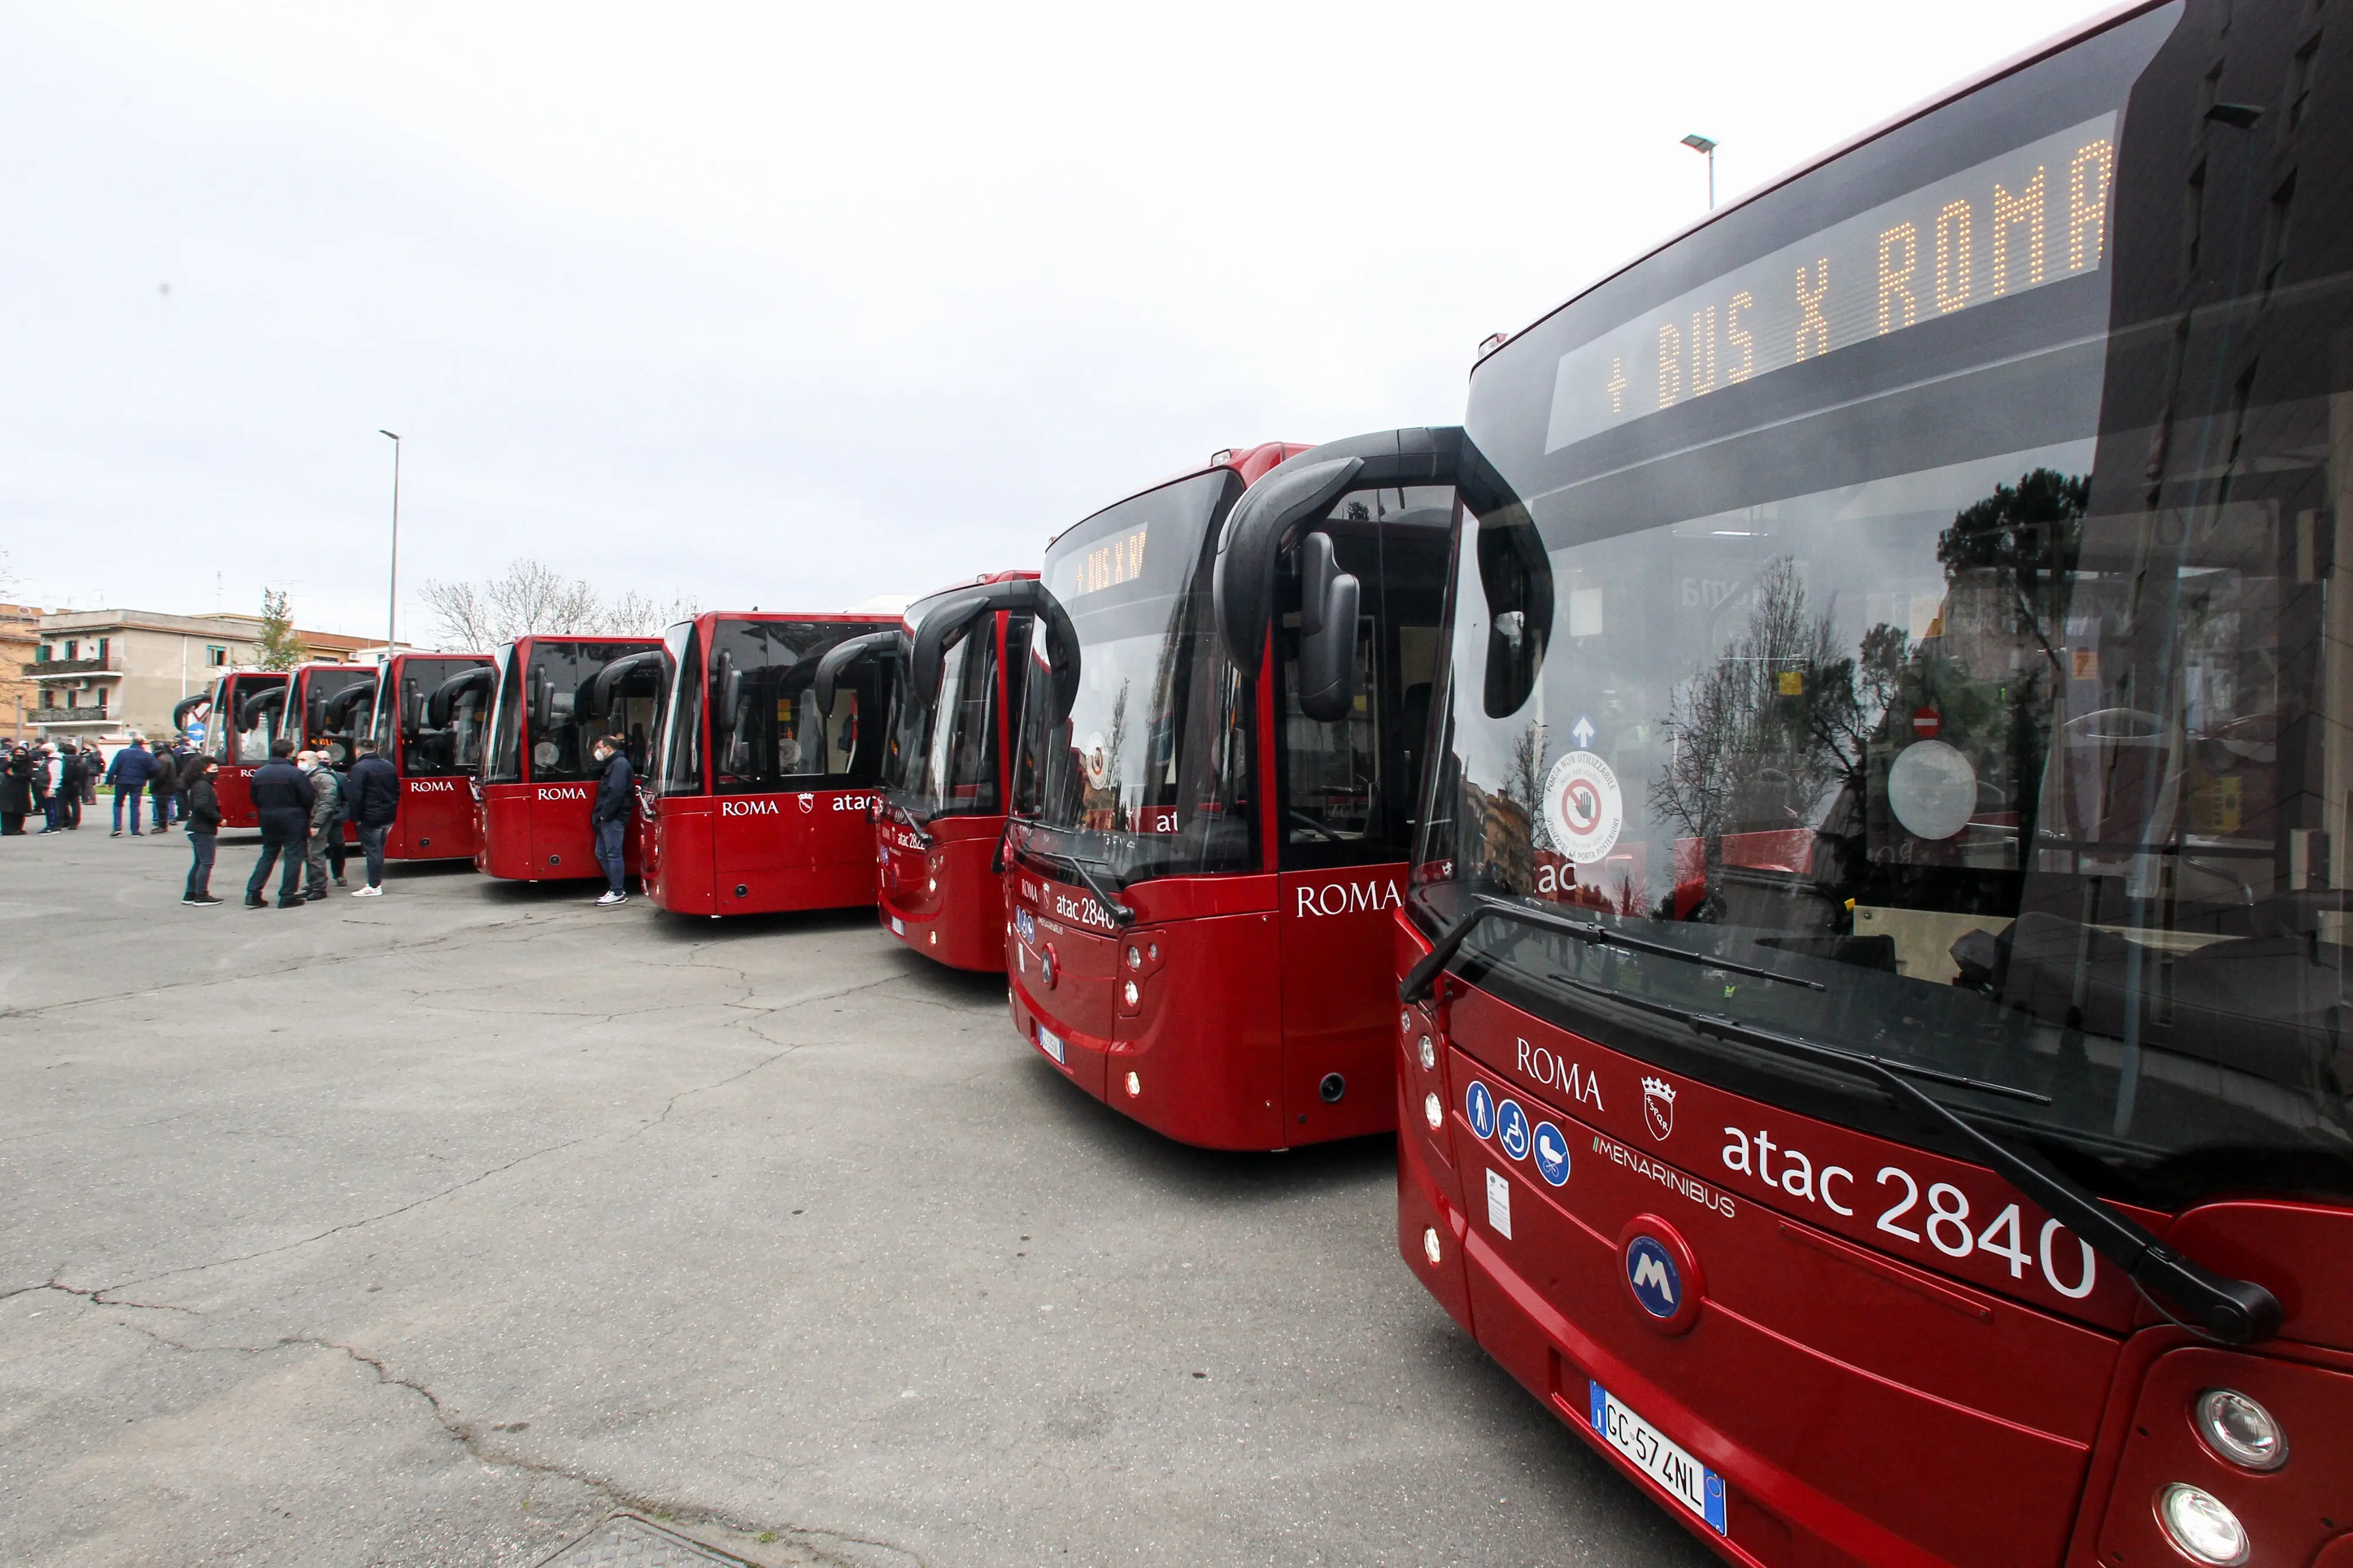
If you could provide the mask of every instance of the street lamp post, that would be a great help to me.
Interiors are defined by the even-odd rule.
[[[1708,205],[1711,212],[1715,205],[1715,153],[1718,143],[1712,139],[1694,133],[1681,138],[1681,144],[1705,155],[1707,160]]]
[[[386,647],[384,658],[387,668],[396,645],[397,576],[397,537],[401,437],[388,430],[380,429],[379,433],[395,442],[395,462],[393,480],[390,566],[388,591]]]

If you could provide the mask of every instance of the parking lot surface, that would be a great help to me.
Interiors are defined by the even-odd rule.
[[[620,1508],[662,1518],[757,1563],[1692,1565],[1713,1559],[1495,1366],[1445,1316],[1395,1256],[1393,1152],[1387,1140],[1265,1157],[1209,1154],[1168,1144],[1078,1093],[1011,1033],[1000,980],[944,973],[877,934],[871,912],[718,922],[587,906],[593,888],[492,884],[462,868],[394,869],[387,898],[258,911],[179,908],[184,838],[111,839],[90,831],[0,847],[0,1563],[514,1565],[542,1562]],[[252,850],[228,837],[214,889],[234,900]]]

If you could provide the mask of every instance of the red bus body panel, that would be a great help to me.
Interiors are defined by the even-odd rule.
[[[989,868],[1006,822],[1002,816],[937,816],[928,826],[933,846],[927,850],[913,831],[885,817],[874,826],[875,859],[879,862],[879,908],[883,929],[922,955],[959,969],[1000,973],[1006,964],[1008,910],[1005,876]]]
[[[2061,1231],[2057,1275],[1972,1242],[1961,1258],[1957,1227],[1931,1250],[1919,1208],[1894,1208],[1907,1184],[1959,1193],[1973,1233],[2016,1203],[2018,1247],[2033,1253],[2047,1217],[1988,1170],[1723,1093],[1556,1028],[1486,994],[1444,979],[1430,1004],[1393,1009],[1399,1093],[1398,1244],[1415,1274],[1485,1350],[1678,1520],[1733,1563],[2146,1565],[2180,1560],[2156,1524],[2156,1492],[2176,1479],[2208,1487],[2245,1520],[2263,1563],[2307,1563],[2342,1521],[2342,1478],[2353,1469],[2353,1356],[2345,1352],[2353,1286],[2353,1215],[2309,1205],[2232,1203],[2136,1219],[2277,1291],[2289,1315],[2281,1339],[2250,1352],[2200,1345],[2154,1315],[2111,1263],[2079,1300],[2076,1245]],[[1597,1384],[1725,1479],[1728,1532],[1721,1537],[1596,1433],[1588,1396]],[[2277,1475],[2257,1477],[2211,1458],[2191,1431],[2189,1404],[2202,1388],[2229,1385],[2262,1399],[2302,1447]],[[1664,1331],[1627,1287],[1624,1244],[1636,1231],[1675,1236],[1687,1254],[1689,1326]],[[1472,1079],[1561,1134],[1570,1155],[1561,1185],[1473,1128],[1465,1107]],[[1429,949],[1400,914],[1393,944],[1399,973]]]
[[[258,813],[252,804],[250,793],[250,779],[259,767],[223,763],[216,771],[214,781],[221,814],[220,828],[255,830],[259,827]]]
[[[488,876],[520,880],[563,880],[602,877],[603,873],[596,859],[591,817],[596,786],[592,781],[547,784],[482,784],[475,816],[478,842],[473,857],[476,868]],[[633,872],[638,866],[638,834],[633,826],[623,835],[625,864]]]
[[[398,816],[385,846],[387,858],[396,860],[471,859],[476,852],[476,813],[468,781],[463,775],[421,779],[403,778]]]

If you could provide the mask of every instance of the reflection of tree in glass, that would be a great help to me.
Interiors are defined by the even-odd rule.
[[[1671,742],[1670,757],[1651,787],[1651,809],[1702,843],[1707,892],[1699,919],[1722,919],[1723,837],[1726,832],[1767,830],[1802,826],[1841,773],[1841,760],[1818,731],[1806,698],[1819,673],[1838,661],[1831,608],[1812,615],[1795,558],[1780,555],[1768,563],[1756,579],[1746,625],[1707,668],[1674,695],[1664,724]]]
[[[1527,814],[1533,849],[1543,850],[1553,847],[1540,802],[1549,758],[1545,723],[1533,718],[1514,742],[1512,756],[1502,794]]]

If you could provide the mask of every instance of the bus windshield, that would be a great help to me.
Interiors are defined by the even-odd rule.
[[[773,620],[722,617],[715,621],[705,661],[714,788],[720,794],[796,792],[873,785],[881,777],[891,664],[887,659],[860,659],[844,671],[829,710],[820,710],[812,700],[811,686],[822,656],[843,639],[895,627],[895,622]]]
[[[1038,663],[1044,639],[1035,641],[1023,714],[1015,810],[1026,825],[1011,840],[1021,851],[1080,858],[1122,883],[1148,877],[1258,868],[1259,854],[1251,813],[1251,689],[1225,657],[1212,628],[1211,574],[1217,533],[1243,485],[1238,474],[1221,467],[1121,502],[1071,530],[1049,548],[1043,579],[1072,621],[1080,650],[1080,690],[1068,721],[1050,723],[1052,684]]]
[[[207,753],[225,764],[256,765],[267,761],[283,721],[283,691],[290,679],[282,674],[248,674],[223,678],[216,689],[216,700],[208,716]],[[278,700],[265,704],[253,700],[274,691],[280,694]],[[243,710],[251,702],[250,722]]]
[[[944,656],[938,690],[919,693],[902,688],[884,763],[883,782],[889,802],[918,823],[944,815],[996,813],[1003,809],[998,784],[999,766],[996,615],[984,615]],[[1018,614],[1008,618],[1006,668],[1018,676],[1011,703],[1018,700],[1018,675],[1025,667],[1029,616]],[[920,627],[924,614],[954,595],[942,595],[912,606],[905,618],[908,627]]]
[[[490,698],[489,683],[461,692],[450,704],[448,725],[432,728],[426,710],[430,698],[444,683],[484,664],[480,658],[406,658],[401,659],[397,680],[379,688],[370,732],[383,755],[396,762],[403,777],[436,777],[474,773],[480,765]]]
[[[298,684],[303,692],[302,710],[292,728],[301,747],[323,751],[332,766],[347,767],[353,760],[351,743],[356,732],[364,728],[368,716],[367,700],[363,698],[336,707],[332,717],[328,713],[332,700],[364,686],[372,688],[377,680],[376,670],[366,666],[345,668],[311,669]]]
[[[2339,501],[2353,468],[2353,361],[2326,350],[2353,329],[2346,211],[2299,204],[2291,254],[2276,193],[2238,130],[2145,88],[2168,72],[2168,8],[1965,97],[1754,200],[1598,286],[1490,356],[1473,375],[1467,427],[1482,479],[1466,481],[1414,879],[1423,929],[1441,930],[1482,894],[1560,907],[1688,955],[1631,952],[1509,921],[1485,921],[1464,947],[1467,977],[1596,1040],[1780,1106],[1917,1142],[1923,1134],[1873,1088],[1691,1029],[1703,1013],[2004,1088],[1926,1087],[1978,1123],[2018,1136],[2104,1194],[2168,1209],[2228,1191],[2353,1196],[2353,1058],[2345,1029],[2353,849],[2353,521]],[[2184,137],[2196,135],[2205,216],[2184,251]]]

